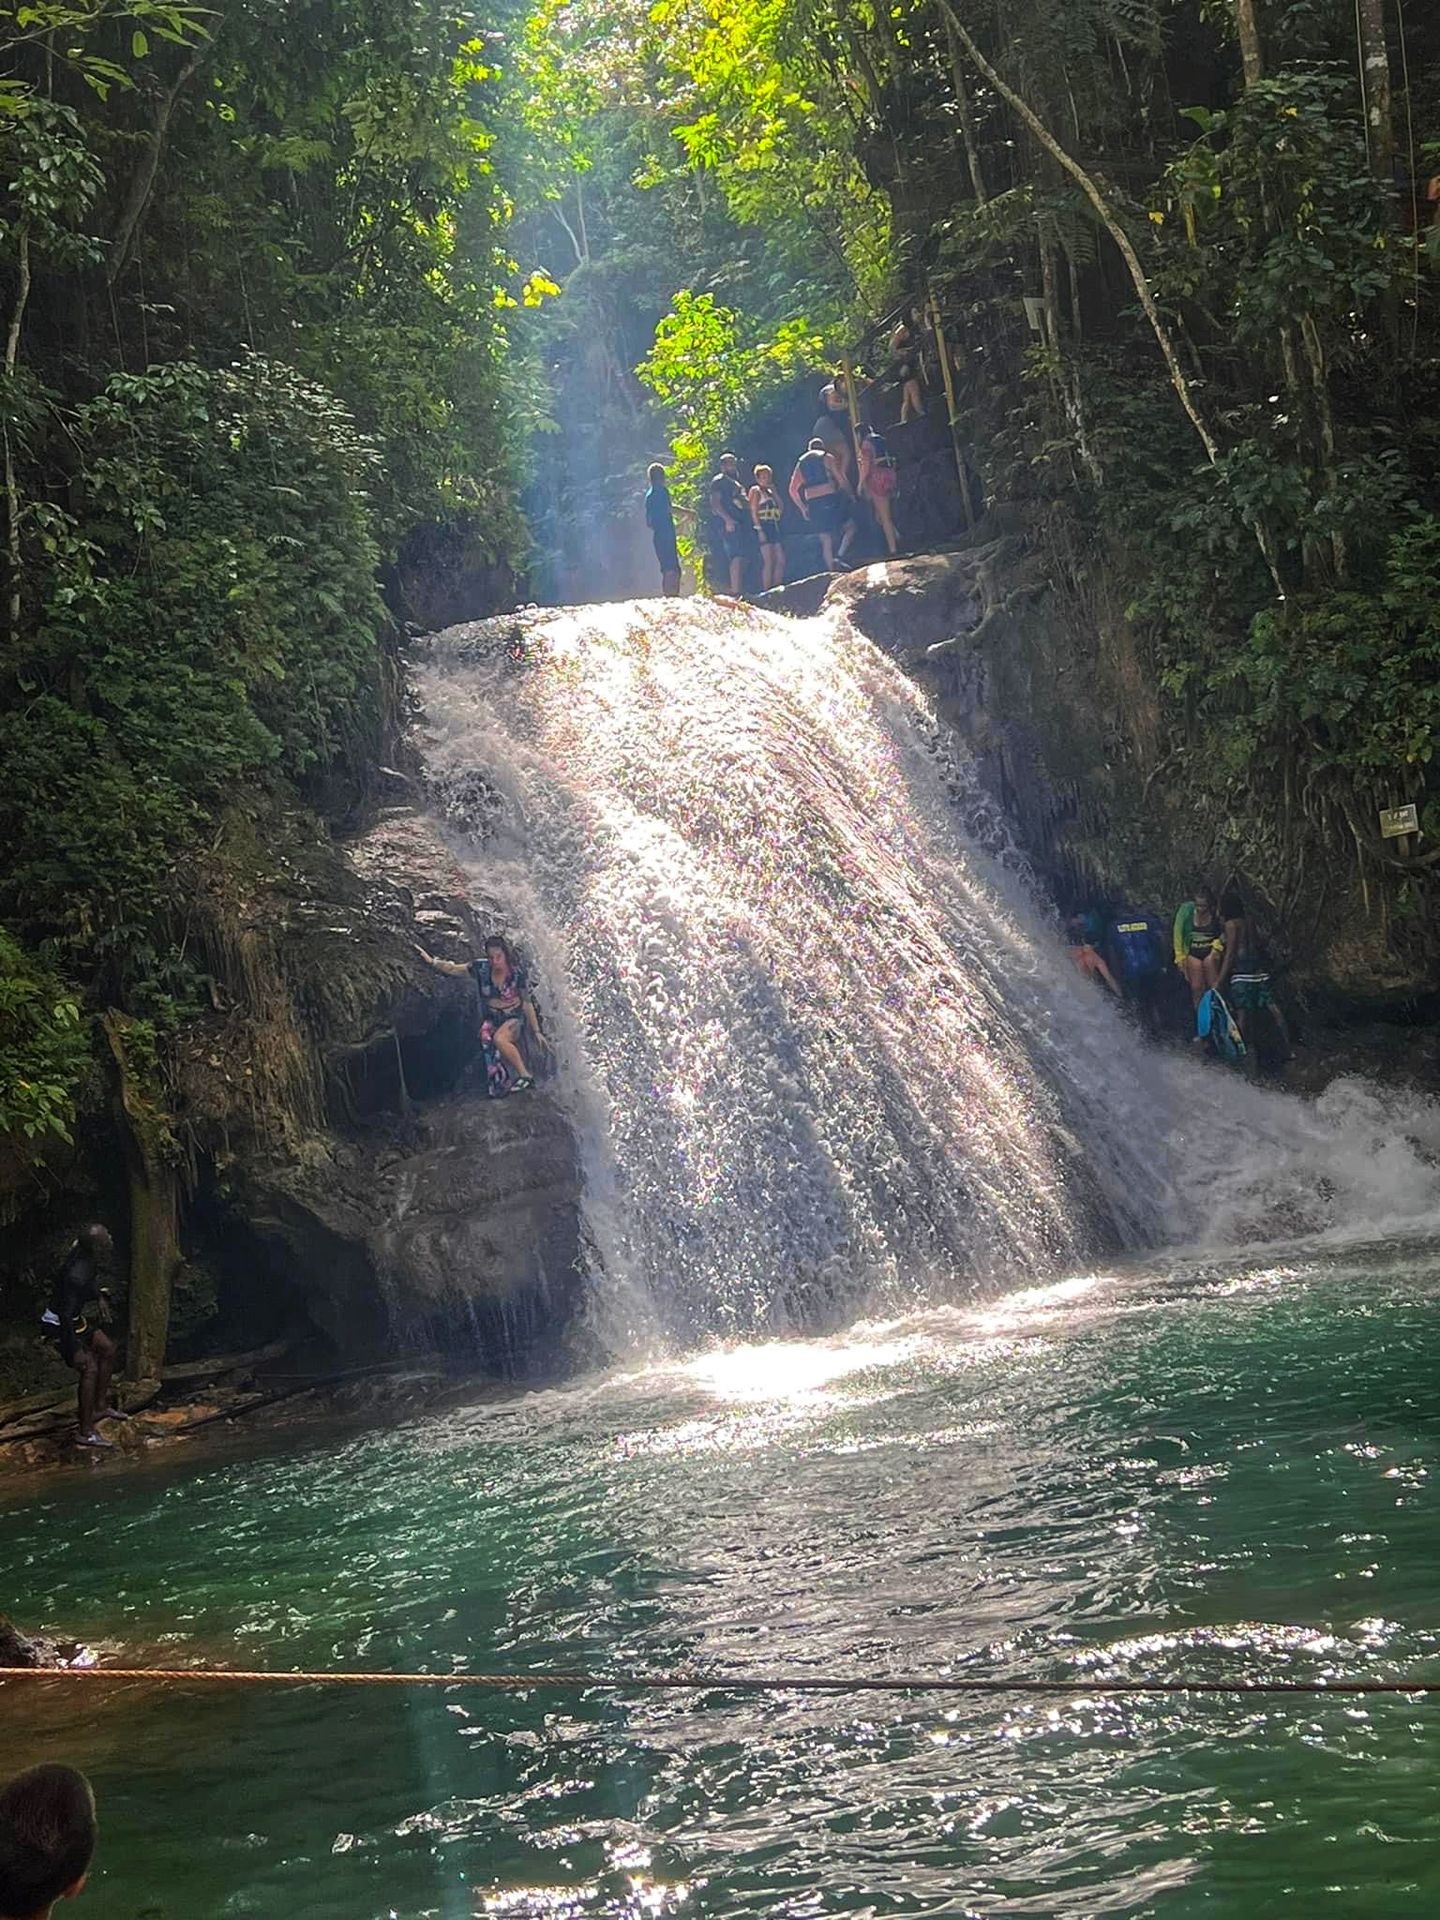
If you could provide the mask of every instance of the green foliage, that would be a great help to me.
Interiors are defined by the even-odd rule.
[[[64,972],[72,1001],[95,1005],[134,1060],[159,1048],[145,1096],[163,1119],[165,1049],[202,999],[188,954],[183,871],[224,805],[276,786],[328,805],[354,793],[380,737],[381,573],[403,607],[405,554],[463,537],[508,594],[527,539],[516,501],[517,436],[506,403],[506,310],[546,299],[547,278],[506,250],[513,202],[494,165],[500,127],[513,113],[493,55],[505,21],[403,0],[204,10],[157,0],[41,0],[0,10],[0,331],[7,343],[0,409],[6,480],[0,607],[0,917]]]
[[[1318,595],[1256,617],[1245,646],[1236,650],[1217,671],[1216,683],[1242,682],[1248,695],[1240,724],[1247,747],[1266,740],[1278,747],[1300,735],[1308,740],[1317,766],[1360,776],[1378,774],[1399,780],[1428,768],[1440,743],[1440,519],[1418,514],[1390,539],[1383,579],[1377,592]]]
[[[7,217],[0,224],[0,240],[25,239],[35,254],[73,268],[92,264],[100,255],[99,243],[80,226],[92,209],[103,182],[102,170],[87,145],[76,113],[39,96],[27,100],[0,135],[0,158],[8,175]]]
[[[255,357],[221,372],[175,363],[145,375],[120,375],[71,418],[69,440],[80,458],[66,511],[52,505],[29,521],[44,592],[28,639],[11,664],[24,698],[0,713],[0,830],[13,854],[0,888],[0,910],[68,955],[72,965],[100,963],[110,991],[142,1007],[167,1001],[178,990],[169,945],[176,859],[195,843],[237,783],[279,774],[301,782],[364,752],[375,741],[378,604],[364,486],[375,460],[338,401],[289,369]]]
[[[1217,266],[1232,286],[1233,340],[1244,349],[1269,351],[1279,328],[1316,320],[1345,327],[1384,292],[1396,268],[1384,199],[1369,167],[1353,88],[1346,77],[1302,68],[1267,79],[1245,93],[1229,113],[1190,109],[1186,117],[1202,127],[1202,138],[1173,161],[1167,171],[1168,202],[1184,216],[1185,246],[1160,277],[1162,285],[1214,298]]]
[[[0,7],[0,43],[7,53],[10,70],[0,81],[0,130],[8,120],[20,120],[48,104],[47,96],[16,65],[23,63],[28,49],[44,47],[46,68],[71,77],[102,103],[117,89],[128,92],[137,84],[134,68],[150,56],[152,33],[158,42],[181,46],[193,45],[203,34],[204,10],[163,0],[82,0],[76,5],[63,0],[30,0],[26,5]],[[113,55],[122,48],[128,50],[130,65]]]
[[[70,1142],[78,1085],[90,1066],[90,1044],[77,1001],[55,976],[34,964],[15,940],[0,931],[0,1137],[17,1137],[28,1143],[41,1143],[52,1136]]]
[[[741,315],[717,304],[712,295],[680,291],[656,330],[653,347],[636,372],[666,409],[672,424],[672,445],[677,474],[682,481],[699,480],[728,431],[744,411],[759,407],[820,361],[824,342],[804,321],[789,321],[771,340],[747,342]]]
[[[783,0],[750,0],[718,7],[707,0],[657,0],[651,11],[658,56],[676,77],[687,117],[673,130],[689,165],[714,175],[735,221],[764,234],[805,279],[813,273],[816,253],[836,255],[855,292],[872,299],[882,293],[891,262],[889,204],[867,178],[853,138],[851,89],[824,54],[827,45],[860,47],[863,31],[848,8]],[[857,59],[857,77],[872,86],[872,106],[884,111],[883,89],[875,57]]]

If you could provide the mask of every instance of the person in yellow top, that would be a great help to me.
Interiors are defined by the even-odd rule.
[[[1203,886],[1196,889],[1193,897],[1180,905],[1174,920],[1173,937],[1175,963],[1183,974],[1192,993],[1192,1004],[1197,1006],[1207,990],[1218,987],[1221,974],[1225,944],[1225,929],[1218,916],[1213,892]]]

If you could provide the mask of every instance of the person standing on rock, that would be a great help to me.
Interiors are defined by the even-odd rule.
[[[719,469],[711,480],[707,502],[723,528],[723,546],[728,565],[729,593],[738,597],[747,590],[752,563],[759,554],[759,542],[737,456],[731,451],[722,455]]]
[[[818,538],[821,546],[823,567],[829,572],[835,568],[835,536],[846,524],[845,494],[846,482],[837,460],[826,451],[823,441],[817,435],[797,461],[790,481],[789,496]]]
[[[831,381],[821,389],[820,410],[812,429],[812,436],[820,440],[823,450],[837,463],[841,483],[848,492],[853,486],[854,449],[848,395],[843,373],[837,371]]]
[[[674,515],[676,511],[669,489],[664,466],[658,462],[650,465],[647,475],[648,485],[644,498],[646,522],[651,531],[657,561],[661,570],[662,592],[667,598],[676,596],[680,593],[681,569]]]
[[[541,1028],[524,969],[519,966],[506,939],[497,935],[487,938],[482,959],[456,963],[435,956],[415,942],[415,951],[433,970],[454,977],[473,977],[480,997],[482,1016],[480,1035],[482,1045],[493,1050],[510,1081],[508,1091],[519,1092],[531,1089],[534,1081],[521,1044],[549,1053],[549,1043]]]
[[[58,1340],[62,1360],[77,1372],[77,1446],[108,1450],[115,1444],[98,1431],[98,1422],[127,1417],[109,1403],[109,1390],[115,1362],[115,1345],[102,1323],[112,1320],[108,1287],[99,1284],[99,1272],[114,1258],[112,1237],[102,1224],[92,1223],[83,1227],[59,1268],[50,1304],[41,1322]]]
[[[784,504],[775,483],[773,470],[768,464],[760,463],[754,469],[755,478],[748,495],[751,513],[759,537],[762,562],[762,591],[770,591],[783,585],[785,574],[785,553],[781,532]]]
[[[898,554],[900,544],[898,531],[894,520],[892,502],[897,489],[898,477],[895,462],[882,435],[870,429],[861,438],[859,449],[859,486],[861,495],[869,502],[883,535],[889,556],[893,558]]]
[[[1225,930],[1217,914],[1214,895],[1207,886],[1198,886],[1190,899],[1182,902],[1176,913],[1173,929],[1173,949],[1176,966],[1184,975],[1196,1009],[1207,991],[1218,987],[1224,958]]]

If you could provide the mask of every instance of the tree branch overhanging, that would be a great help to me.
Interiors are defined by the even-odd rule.
[[[1144,267],[1120,217],[1095,177],[1063,146],[1020,93],[1006,81],[980,49],[948,0],[940,0],[942,12],[955,40],[979,72],[1002,97],[1040,145],[1081,188],[1120,253],[1163,358],[1174,391],[1212,466],[1220,464],[1220,447],[1196,401],[1168,327],[1160,313]],[[1280,599],[1287,597],[1272,542],[1259,520],[1251,519],[1251,527]]]

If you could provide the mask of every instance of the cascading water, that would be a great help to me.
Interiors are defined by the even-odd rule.
[[[613,1307],[680,1337],[770,1330],[1073,1269],[1104,1247],[1423,1225],[1435,1216],[1440,1118],[1414,1102],[1402,1113],[1354,1084],[1307,1106],[1148,1047],[1068,962],[995,813],[906,677],[835,614],[804,623],[692,602],[639,602],[462,629],[432,643],[417,669],[430,768],[482,898],[532,954],[565,1064],[557,1095],[571,1105],[587,1161],[589,1215]]]

